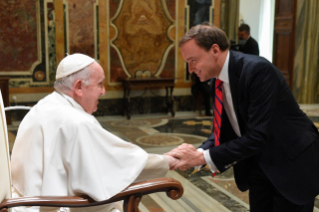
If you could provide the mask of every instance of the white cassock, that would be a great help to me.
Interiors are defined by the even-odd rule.
[[[26,196],[64,196],[85,194],[97,201],[106,200],[117,194],[137,179],[143,180],[158,177],[164,177],[168,169],[168,162],[163,156],[158,156],[160,162],[147,171],[145,167],[150,156],[142,148],[123,140],[102,128],[95,117],[85,112],[83,108],[69,96],[54,92],[37,103],[24,118],[19,127],[11,158],[11,165],[13,189],[13,197]],[[20,207],[13,211],[52,211],[52,208]],[[98,206],[90,209],[85,207],[83,211],[100,211]],[[113,204],[103,206],[104,211],[113,209]],[[148,176],[140,178],[141,171]],[[54,211],[59,211],[56,207]]]

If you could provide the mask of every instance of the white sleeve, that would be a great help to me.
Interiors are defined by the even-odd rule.
[[[217,168],[211,159],[209,152],[209,150],[203,150],[202,148],[198,148],[200,149],[196,149],[198,150],[196,151],[203,152],[204,158],[206,162],[207,165],[209,166],[212,173],[217,172],[218,170]],[[204,165],[202,165],[194,167],[195,169],[195,170],[199,171]]]

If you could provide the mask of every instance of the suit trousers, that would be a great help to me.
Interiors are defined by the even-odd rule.
[[[305,205],[297,205],[293,203],[288,200],[282,195],[280,193],[273,185],[265,174],[257,164],[253,163],[251,171],[249,177],[249,192],[250,212],[283,212],[287,211],[292,212],[313,212],[314,204],[314,200]]]

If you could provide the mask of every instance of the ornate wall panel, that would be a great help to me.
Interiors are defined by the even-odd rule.
[[[2,55],[0,59],[0,76],[10,76],[10,87],[22,87],[38,85],[49,85],[49,71],[47,57],[47,46],[48,23],[52,17],[48,14],[46,1],[36,1],[32,0],[18,1],[2,0],[0,4],[0,18],[1,22],[0,29],[1,33],[0,42],[0,54]]]
[[[134,77],[137,72],[145,72],[150,73],[151,76],[163,76],[174,77],[174,69],[169,70],[167,69],[163,71],[164,67],[169,68],[174,66],[174,59],[175,55],[170,53],[174,45],[174,38],[171,38],[170,31],[174,25],[174,21],[171,15],[173,12],[172,10],[168,11],[166,1],[149,1],[139,0],[135,1],[131,0],[119,1],[109,1],[110,8],[117,8],[110,13],[110,26],[115,33],[110,38],[110,58],[111,62],[110,69],[110,83],[119,82],[124,77]],[[173,62],[171,65],[165,65],[169,62]],[[167,60],[169,53],[171,58]]]
[[[28,72],[41,61],[41,56],[39,52],[41,48],[41,43],[38,43],[39,33],[39,28],[36,26],[39,22],[38,18],[39,14],[39,6],[37,2],[30,0],[24,3],[12,2],[8,0],[1,1],[0,8],[1,12],[0,14],[1,26],[0,24],[1,32],[1,46],[0,51],[1,55],[0,59],[0,63],[5,65],[1,67],[1,72],[17,72],[21,73]]]
[[[57,64],[65,57],[66,53],[72,54],[76,52],[83,53],[95,58],[105,70],[106,79],[105,86],[107,91],[122,91],[121,78],[134,77],[137,71],[148,72],[157,77],[176,77],[176,87],[187,88],[192,84],[186,78],[185,72],[186,68],[178,47],[178,41],[185,32],[185,8],[187,8],[186,0],[88,0],[29,0],[15,1],[5,0],[0,3],[1,36],[0,41],[2,57],[0,63],[0,75],[10,77],[10,93],[47,93],[53,90],[52,86],[55,79]],[[2,24],[8,22],[12,25]]]
[[[66,0],[66,18],[67,40],[67,49],[69,54],[78,53],[82,53],[94,58],[98,58],[95,52],[97,34],[96,33],[97,29],[96,18],[97,13],[96,8],[96,0]]]

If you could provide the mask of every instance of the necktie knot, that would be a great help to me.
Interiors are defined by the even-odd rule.
[[[222,81],[218,79],[216,79],[216,88],[220,90],[221,92],[222,90],[223,81]]]

